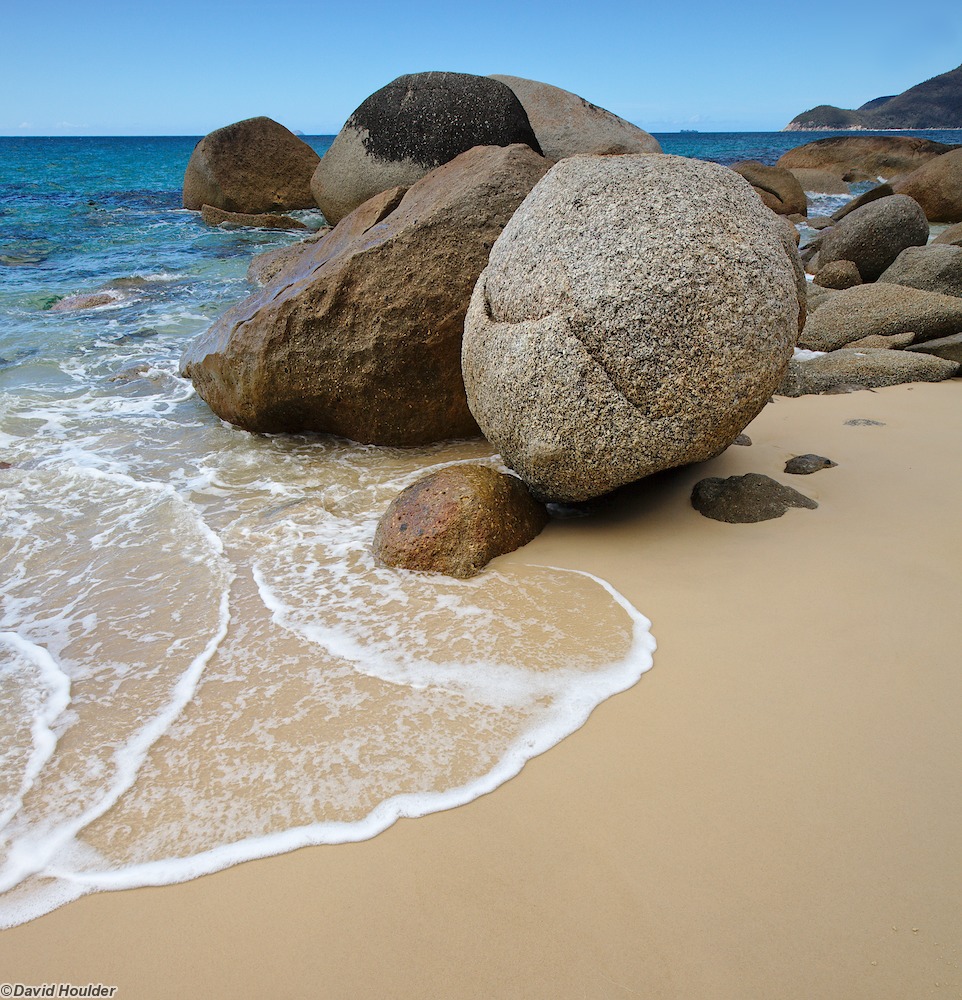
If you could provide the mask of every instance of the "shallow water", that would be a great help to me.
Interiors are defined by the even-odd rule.
[[[92,890],[174,882],[305,844],[343,842],[372,836],[398,818],[456,806],[490,790],[582,724],[598,702],[636,682],[652,661],[648,621],[604,582],[585,575],[515,562],[466,582],[378,569],[369,552],[377,519],[395,493],[430,468],[454,462],[499,463],[481,439],[406,450],[365,447],[323,436],[251,435],[220,422],[176,373],[185,344],[249,289],[244,276],[252,253],[288,244],[297,237],[276,231],[211,229],[179,207],[180,180],[195,139],[0,139],[0,464],[0,650],[0,927],[25,921]],[[676,136],[665,150],[726,160],[775,156],[773,138]],[[73,311],[70,296],[107,292],[108,303]],[[304,212],[308,225],[321,225],[319,213]]]

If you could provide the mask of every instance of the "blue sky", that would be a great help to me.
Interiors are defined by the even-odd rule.
[[[614,0],[578,4],[491,0],[485,3],[430,0],[420,3],[307,0],[167,0],[162,4],[97,0],[11,0],[3,16],[4,52],[0,78],[0,135],[202,134],[247,116],[266,115],[307,134],[335,133],[362,99],[402,73],[439,69],[482,74],[503,73],[543,80],[570,90],[652,131],[778,130],[798,113],[823,102],[853,108],[872,98],[899,91],[962,63],[962,1],[920,0],[912,5],[884,0],[858,8],[815,0],[803,3]]]

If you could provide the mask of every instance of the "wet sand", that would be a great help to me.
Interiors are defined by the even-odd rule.
[[[0,933],[0,983],[102,983],[118,987],[115,997],[558,998],[914,1000],[923,997],[962,998],[962,724],[962,666],[957,627],[962,571],[959,469],[962,465],[962,380],[841,395],[775,400],[747,430],[755,444],[622,493],[591,517],[553,523],[532,545],[504,559],[584,569],[608,580],[650,618],[659,645],[654,667],[634,688],[601,704],[585,726],[493,793],[455,810],[401,822],[371,841],[301,851],[244,865],[182,885],[89,896],[27,925]],[[817,500],[820,507],[751,526],[715,523],[692,511],[687,497],[698,478],[764,472]],[[809,451],[829,457],[839,466],[806,477],[782,474],[785,459]],[[885,426],[845,426],[853,417],[881,421]]]

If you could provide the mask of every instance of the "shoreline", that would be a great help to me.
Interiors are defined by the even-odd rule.
[[[5,982],[117,985],[117,997],[289,995],[371,997],[685,997],[879,1000],[962,995],[962,914],[957,891],[962,862],[956,763],[962,752],[956,709],[962,689],[954,625],[962,541],[945,473],[962,459],[962,379],[841,395],[775,399],[746,430],[754,444],[620,491],[591,517],[555,522],[529,546],[503,558],[504,565],[553,565],[601,576],[650,619],[658,647],[653,668],[632,688],[602,703],[583,726],[493,792],[453,810],[400,822],[368,842],[311,848],[244,864],[180,885],[95,894],[0,935],[0,964]],[[687,502],[694,481],[752,471],[766,473],[818,501],[819,508],[748,526],[702,519]],[[807,451],[829,456],[839,467],[807,476],[784,475],[784,460]],[[882,421],[884,426],[845,426],[858,418]]]

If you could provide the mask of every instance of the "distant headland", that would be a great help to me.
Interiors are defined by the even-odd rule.
[[[846,130],[954,129],[962,127],[962,66],[915,85],[898,95],[875,98],[855,110],[848,110],[829,105],[821,105],[796,116],[782,131]]]

